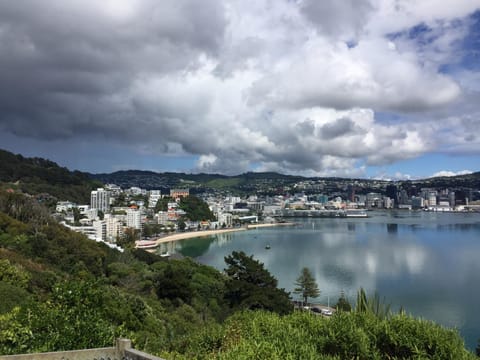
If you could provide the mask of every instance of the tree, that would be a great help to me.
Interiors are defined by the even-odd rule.
[[[344,291],[342,290],[340,294],[340,296],[335,307],[337,310],[338,311],[344,311],[348,312],[352,309],[351,305],[345,295]]]
[[[208,204],[196,196],[190,195],[191,196],[182,197],[179,203],[179,208],[183,210],[187,213],[187,217],[192,221],[196,221],[215,220],[215,216],[209,208]]]
[[[123,237],[120,237],[117,241],[117,245],[118,245],[125,248],[131,248],[135,247],[135,241],[140,239],[140,230],[130,227],[126,228],[124,232]]]
[[[308,268],[304,267],[301,271],[300,275],[295,282],[295,286],[294,293],[301,294],[304,304],[307,304],[309,297],[314,298],[318,297],[321,294],[316,283],[315,279]]]
[[[225,272],[228,277],[226,284],[226,291],[225,298],[229,302],[231,307],[243,309],[263,309],[276,312],[282,314],[292,313],[293,307],[290,301],[289,294],[283,289],[277,289],[278,281],[265,269],[263,264],[242,252],[233,251],[231,255],[225,257],[225,261],[228,266]]]

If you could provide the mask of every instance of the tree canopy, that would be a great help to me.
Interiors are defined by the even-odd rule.
[[[304,267],[301,271],[300,276],[296,279],[294,293],[301,295],[303,300],[304,304],[308,304],[308,298],[315,298],[319,296],[320,292],[317,284],[313,276],[308,268]]]
[[[263,264],[253,258],[253,256],[248,256],[243,252],[234,251],[231,255],[225,257],[225,261],[228,266],[225,271],[228,277],[226,284],[226,298],[232,306],[244,309],[263,309],[273,311],[282,314],[290,313],[293,309],[288,293],[283,289],[277,288],[278,281],[265,269]]]

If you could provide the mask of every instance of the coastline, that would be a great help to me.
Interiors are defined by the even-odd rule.
[[[241,231],[245,231],[251,229],[265,227],[282,226],[295,225],[295,223],[289,222],[284,223],[277,223],[255,224],[250,224],[246,227],[242,227],[225,229],[210,230],[194,231],[181,233],[177,233],[152,240],[155,241],[157,245],[162,243],[181,240],[192,238],[209,236],[214,235],[225,233]]]

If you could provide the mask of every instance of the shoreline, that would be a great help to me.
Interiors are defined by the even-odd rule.
[[[254,224],[250,224],[245,227],[232,228],[226,229],[206,230],[186,232],[182,233],[177,233],[170,235],[165,236],[152,241],[156,243],[157,245],[163,243],[199,237],[203,237],[225,233],[241,231],[245,231],[251,229],[266,227],[282,226],[295,225],[295,223],[289,222],[284,223],[278,223]]]

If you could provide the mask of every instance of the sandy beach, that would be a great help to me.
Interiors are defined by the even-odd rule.
[[[199,237],[208,236],[219,234],[240,231],[244,231],[250,229],[262,227],[282,226],[293,225],[295,223],[270,223],[266,224],[250,224],[246,227],[242,227],[225,229],[210,230],[196,231],[177,233],[159,238],[154,241],[158,244],[172,241],[176,241],[186,239]]]

